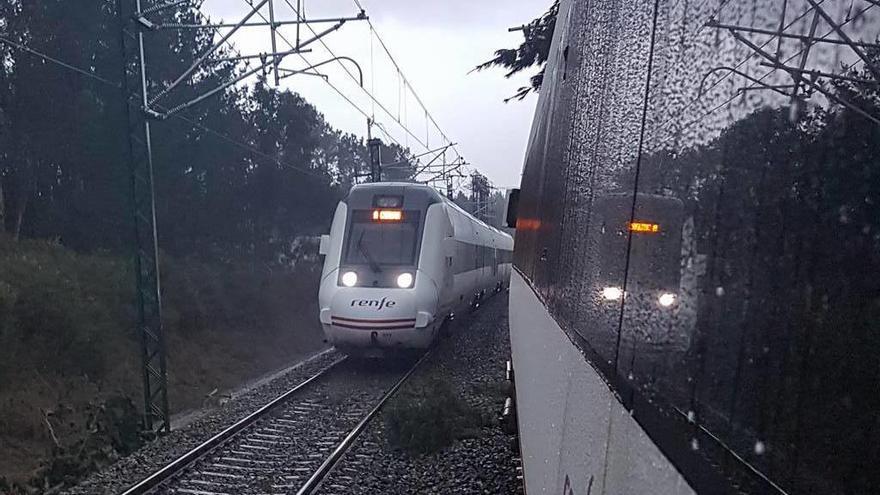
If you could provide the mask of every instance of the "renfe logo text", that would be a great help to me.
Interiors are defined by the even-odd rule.
[[[392,300],[388,300],[384,296],[381,300],[359,299],[352,300],[351,305],[353,308],[354,306],[361,307],[375,307],[377,311],[386,308],[394,307],[396,304],[396,302]]]

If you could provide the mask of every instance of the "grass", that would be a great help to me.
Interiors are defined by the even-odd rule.
[[[40,490],[75,481],[80,476],[136,448],[142,440],[138,433],[141,412],[140,357],[134,319],[132,267],[127,259],[107,253],[77,254],[53,242],[32,240],[14,241],[0,234],[0,492],[12,492],[11,484],[27,485]],[[316,316],[316,297],[319,272],[315,265],[273,271],[232,264],[214,264],[196,260],[163,259],[163,320],[168,348],[170,403],[176,412],[201,406],[210,391],[227,389],[283,366],[321,346],[321,335]]]
[[[453,388],[447,381],[437,378],[431,378],[417,383],[410,384],[395,397],[384,412],[383,417],[389,441],[392,447],[414,455],[423,455],[437,452],[453,444],[456,440],[478,436],[480,427],[491,423],[492,419],[485,417],[456,394]]]

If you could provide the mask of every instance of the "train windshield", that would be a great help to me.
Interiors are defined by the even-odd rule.
[[[597,199],[595,209],[598,224],[600,228],[596,231],[599,262],[595,265],[602,284],[622,283],[626,266],[627,250],[627,239],[632,231],[632,240],[628,273],[630,285],[646,288],[677,289],[679,282],[679,258],[681,247],[682,203],[674,198],[639,193],[635,220],[631,221],[632,195],[611,194]]]
[[[416,210],[354,210],[345,245],[344,264],[353,264],[370,265],[376,267],[383,265],[414,265],[416,261],[419,235],[419,222],[420,212]]]

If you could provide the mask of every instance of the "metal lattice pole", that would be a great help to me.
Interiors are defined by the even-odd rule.
[[[131,203],[134,231],[134,255],[136,283],[137,328],[141,342],[144,407],[144,428],[159,433],[166,433],[170,431],[165,344],[161,315],[161,294],[156,222],[153,164],[144,42],[140,26],[134,20],[142,11],[141,0],[116,0],[117,12],[119,17],[122,64],[122,89],[126,98],[125,112],[127,121]]]
[[[296,21],[279,21],[272,0],[249,0],[250,10],[235,24],[188,24],[159,22],[154,16],[159,11],[176,8],[188,2],[181,0],[115,0],[119,22],[122,74],[122,88],[127,103],[125,107],[131,183],[131,203],[135,241],[136,305],[143,364],[144,428],[161,433],[170,431],[165,343],[161,315],[161,298],[151,134],[151,122],[164,120],[217,94],[260,71],[272,70],[275,81],[294,74],[324,75],[314,72],[315,68],[333,61],[348,60],[358,68],[362,87],[363,77],[360,67],[352,58],[340,56],[299,70],[284,69],[278,66],[287,56],[308,51],[305,47],[342,27],[349,20],[368,20],[363,11],[353,17],[305,19],[298,10]],[[144,46],[144,33],[165,30],[201,29],[214,31],[219,38],[195,57],[192,63],[167,85],[162,84],[150,94]],[[174,100],[178,88],[185,84],[202,67],[221,60],[249,60],[259,57],[261,64],[215,87],[203,89],[196,97],[163,105],[160,100]],[[270,27],[272,53],[211,59],[241,29],[264,26]],[[297,24],[334,23],[331,27],[319,32],[311,30],[314,36],[281,53],[277,51],[277,37],[287,40],[276,31],[279,25]],[[377,145],[373,162],[373,180],[381,180],[381,163]],[[255,16],[260,16],[266,23],[249,22]],[[268,7],[268,19],[259,11]],[[218,29],[222,27],[230,29],[221,34]]]

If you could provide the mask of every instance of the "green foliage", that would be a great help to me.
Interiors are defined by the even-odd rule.
[[[415,455],[426,454],[436,452],[450,445],[457,439],[471,437],[477,434],[477,429],[490,421],[457,396],[449,383],[441,379],[433,378],[423,382],[410,384],[396,396],[383,414],[383,418],[388,434],[389,441],[394,447]]]
[[[63,374],[83,375],[98,378],[105,372],[107,354],[96,352],[105,336],[131,326],[119,324],[130,319],[132,292],[127,264],[105,255],[79,256],[54,243],[43,241],[14,241],[0,234],[0,315],[0,377],[27,364],[43,369],[52,368]],[[40,357],[53,356],[50,362],[40,362]]]
[[[31,467],[43,456],[46,460],[38,473],[22,473],[15,477],[19,483],[34,476],[39,485],[65,483],[140,446],[140,401],[134,404],[129,397],[140,397],[139,348],[134,329],[133,276],[128,260],[105,253],[81,255],[50,241],[16,240],[0,233],[0,458],[25,448],[32,455],[20,464]],[[298,262],[297,268],[164,257],[163,295],[165,306],[164,323],[169,351],[169,378],[172,408],[177,411],[200,406],[208,390],[229,388],[284,365],[320,345],[320,332],[314,316],[316,291],[320,271],[314,263]],[[52,423],[59,445],[49,432]]]
[[[508,78],[528,68],[536,65],[541,67],[540,71],[531,77],[530,81],[531,85],[519,88],[515,94],[504,101],[507,102],[513,99],[522,100],[531,92],[540,90],[543,81],[544,71],[544,66],[548,58],[559,8],[559,0],[554,0],[549,9],[543,14],[522,27],[524,40],[517,48],[497,50],[493,58],[477,66],[474,70],[478,71],[494,67],[500,67],[508,70],[504,77]]]
[[[166,326],[181,336],[200,337],[207,333],[214,335],[235,332],[245,332],[253,336],[267,337],[279,329],[288,327],[295,322],[293,315],[307,315],[313,319],[319,272],[317,265],[308,264],[294,271],[278,267],[257,269],[242,263],[222,265],[193,259],[181,260],[166,258],[163,263],[165,289],[163,294],[166,310],[164,316]]]
[[[96,405],[89,404],[84,411],[87,415],[84,426],[86,435],[69,445],[56,446],[48,460],[38,470],[28,484],[37,489],[46,489],[74,483],[84,475],[108,464],[120,456],[130,454],[144,443],[140,427],[141,413],[131,399],[121,396],[111,396]],[[62,426],[75,412],[60,406],[56,412],[50,418],[45,421]]]
[[[362,139],[332,129],[317,110],[297,94],[258,84],[233,87],[185,112],[184,119],[172,118],[152,125],[160,245],[171,255],[188,258],[195,253],[225,262],[244,259],[270,264],[289,253],[290,245],[298,236],[325,232],[337,201],[368,168],[368,153]],[[35,56],[0,43],[0,136],[0,230],[15,236],[58,239],[64,245],[84,252],[102,248],[128,252],[131,232],[128,197],[127,137],[121,96],[117,88],[42,60]],[[93,2],[87,7],[61,0],[41,2],[1,2],[0,19],[5,20],[4,36],[76,66],[88,68],[113,84],[118,79],[122,66],[114,2]],[[155,31],[146,36],[149,73],[154,88],[168,83],[213,42],[211,30]],[[173,107],[234,78],[242,69],[229,62],[211,66],[161,100],[164,107]],[[153,14],[155,22],[205,23],[198,10],[199,1],[193,0]],[[394,144],[383,149],[383,161],[397,164],[390,178],[408,178],[413,170],[410,152]],[[230,55],[224,46],[217,56]]]

